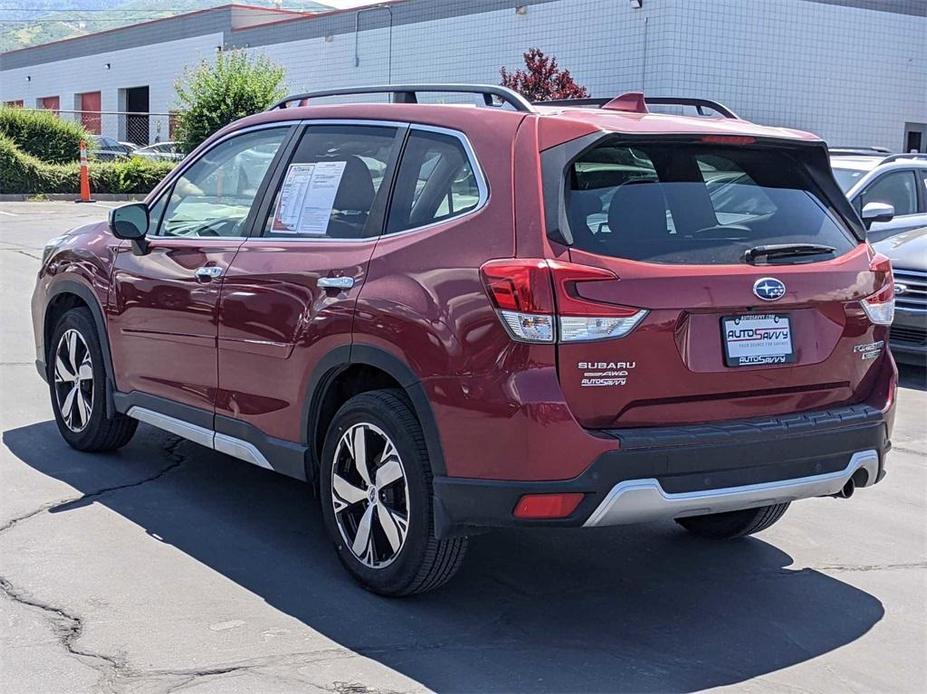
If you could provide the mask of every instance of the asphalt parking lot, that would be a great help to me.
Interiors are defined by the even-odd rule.
[[[851,500],[817,499],[795,504],[782,522],[755,538],[724,544],[695,539],[669,523],[581,531],[503,532],[476,537],[464,569],[445,590],[412,599],[384,600],[355,587],[340,567],[324,535],[315,500],[306,486],[142,425],[132,443],[117,454],[89,455],[70,450],[56,432],[45,386],[36,374],[28,304],[44,241],[79,223],[101,219],[114,203],[0,203],[0,432],[0,689],[5,693],[112,691],[149,692],[399,692],[429,690],[461,692],[687,691],[726,687],[741,690],[927,692],[927,395],[924,370],[904,369],[889,474],[880,486],[859,491]]]

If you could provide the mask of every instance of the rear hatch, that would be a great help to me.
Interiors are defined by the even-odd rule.
[[[822,147],[732,137],[633,140],[616,136],[602,139],[567,165],[562,200],[572,239],[568,254],[572,264],[602,269],[600,274],[557,286],[561,327],[558,342],[558,368],[562,387],[572,412],[585,427],[596,428],[684,424],[786,414],[863,401],[872,389],[880,361],[887,358],[884,342],[892,302],[890,266],[858,238],[862,234],[832,179]],[[586,316],[571,322],[561,316],[570,312]],[[609,324],[607,316],[626,316]]]

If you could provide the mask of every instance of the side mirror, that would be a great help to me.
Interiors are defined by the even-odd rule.
[[[867,231],[875,222],[888,222],[893,219],[895,212],[894,207],[890,204],[875,202],[869,202],[864,205],[861,216]]]
[[[133,203],[112,209],[109,215],[109,226],[111,231],[116,238],[131,241],[134,255],[145,255],[149,250],[146,236],[149,224],[149,215],[147,206],[143,203]]]

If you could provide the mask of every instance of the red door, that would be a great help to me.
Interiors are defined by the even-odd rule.
[[[385,186],[402,130],[398,127],[353,125],[308,126],[287,167],[281,167],[278,188],[268,209],[262,237],[246,240],[225,276],[221,298],[218,348],[219,388],[215,413],[253,425],[269,436],[299,443],[304,419],[303,402],[309,380],[321,358],[338,347],[350,345],[354,309],[380,229],[386,194]],[[222,432],[222,423],[217,416],[216,430]]]
[[[78,100],[81,122],[86,129],[93,134],[101,135],[101,92],[90,92],[78,94]]]
[[[201,155],[150,208],[149,253],[137,256],[127,247],[121,248],[114,265],[109,324],[115,372],[120,374],[117,388],[122,392],[136,391],[213,412],[217,382],[217,308],[223,277],[250,229],[251,211],[261,184],[289,130],[286,126],[240,133],[224,140]]]

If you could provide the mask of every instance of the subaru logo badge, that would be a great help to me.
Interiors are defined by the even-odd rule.
[[[765,277],[756,281],[753,286],[753,292],[759,298],[765,301],[774,301],[780,299],[785,293],[786,289],[783,282],[775,278]]]

